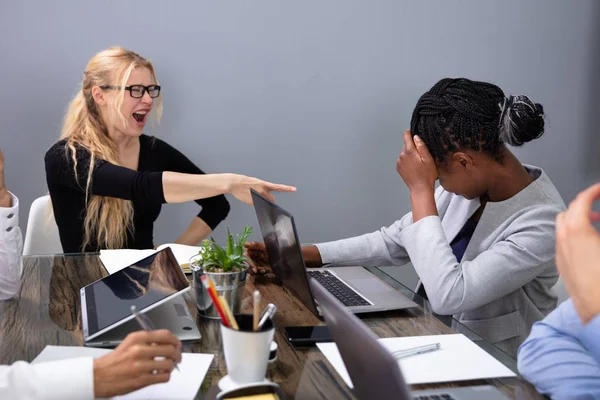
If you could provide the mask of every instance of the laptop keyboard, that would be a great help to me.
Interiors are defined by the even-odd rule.
[[[452,396],[448,394],[435,394],[431,395],[425,395],[413,397],[413,400],[454,400],[456,399]]]
[[[327,271],[308,271],[308,275],[313,278],[338,299],[344,305],[348,307],[355,306],[369,306],[371,304],[359,295],[346,284],[334,275]]]

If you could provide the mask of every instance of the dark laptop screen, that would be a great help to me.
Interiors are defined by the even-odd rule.
[[[177,262],[170,248],[168,247],[160,251],[85,287],[86,306],[88,326],[88,337],[131,315],[131,305],[135,305],[137,309],[141,311],[173,294],[189,287],[189,283]]]
[[[378,341],[378,337],[358,318],[354,315],[317,282],[311,278],[310,284],[315,297],[319,304],[328,328],[336,344],[354,388],[353,393],[359,400],[382,399],[389,399],[406,400],[411,399],[398,363],[387,349]]]
[[[301,300],[309,310],[316,314],[317,312],[309,286],[304,263],[293,217],[285,210],[252,191],[252,195],[254,206],[268,255],[269,261],[278,280]]]

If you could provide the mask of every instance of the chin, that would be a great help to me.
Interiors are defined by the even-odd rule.
[[[134,129],[136,130],[132,130],[125,133],[126,136],[133,137],[138,137],[142,135],[143,133],[143,129]]]

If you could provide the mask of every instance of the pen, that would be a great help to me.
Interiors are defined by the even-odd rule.
[[[135,318],[142,328],[146,331],[150,331],[154,330],[154,326],[146,315],[138,313],[135,305],[131,305],[131,311]],[[175,367],[178,371],[180,371],[180,370],[175,362],[174,361]]]
[[[260,293],[257,289],[253,294],[253,330],[256,331],[258,330],[259,316],[260,310],[259,312],[261,299]]]
[[[393,356],[398,359],[413,355],[426,353],[440,349],[440,343],[431,344],[407,349],[399,350],[392,352]]]
[[[264,311],[261,316],[258,325],[258,330],[260,330],[267,320],[273,317],[277,309],[277,308],[273,303],[269,303]]]

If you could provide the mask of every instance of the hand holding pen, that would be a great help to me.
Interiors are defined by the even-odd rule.
[[[142,328],[146,331],[151,331],[155,330],[155,329],[152,323],[146,315],[138,313],[135,305],[131,305],[131,311],[135,318]],[[175,368],[179,371],[181,371],[180,370],[175,362],[174,361]]]

